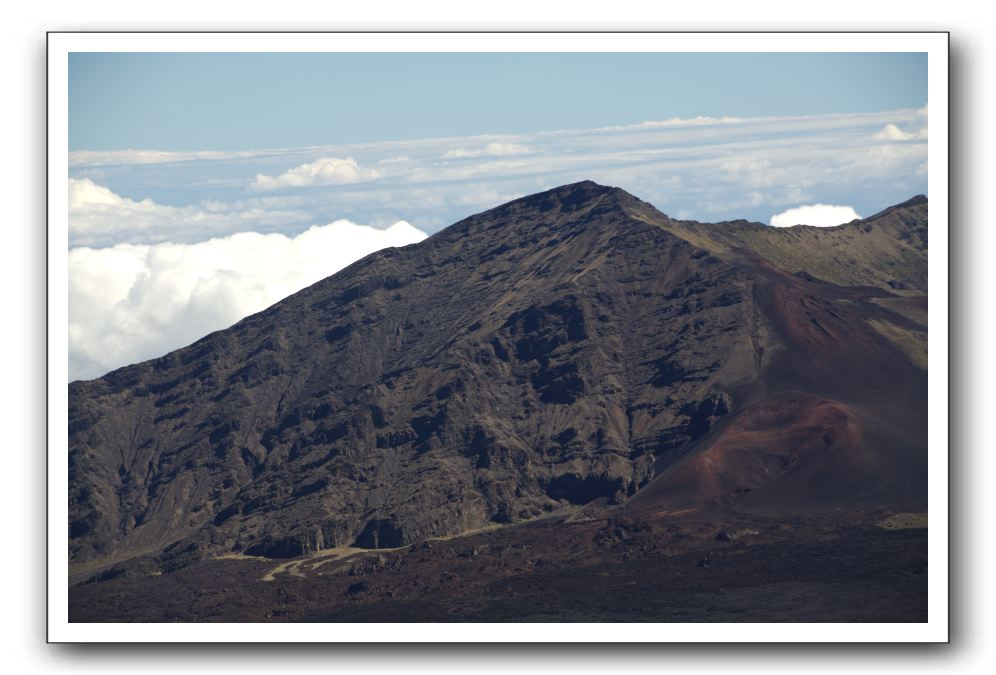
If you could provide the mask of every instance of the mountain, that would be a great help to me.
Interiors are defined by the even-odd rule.
[[[287,558],[339,547],[392,548],[518,523],[595,517],[599,510],[642,518],[699,509],[778,517],[853,507],[919,511],[926,507],[926,281],[927,199],[920,196],[869,218],[833,228],[774,228],[740,221],[712,225],[671,219],[623,190],[584,182],[525,197],[456,223],[419,244],[379,251],[263,311],[165,356],[69,386],[69,567],[77,580],[121,561],[154,555],[165,570],[225,554]]]

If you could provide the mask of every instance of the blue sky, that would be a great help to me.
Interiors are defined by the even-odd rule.
[[[711,222],[743,218],[775,225],[831,225],[875,212],[927,190],[928,119],[925,56],[900,54],[73,54],[70,59],[69,245],[70,249],[70,372],[72,379],[98,376],[117,366],[161,355],[263,308],[379,248],[412,244],[458,220],[521,196],[585,179],[623,188],[673,217]]]
[[[452,54],[260,53],[78,53],[70,55],[70,150],[115,150],[138,148],[165,150],[241,150],[358,143],[491,133],[521,133],[626,124],[674,117],[804,115],[918,108],[926,103],[926,54],[879,53],[772,54],[768,53],[695,54],[681,53]]]

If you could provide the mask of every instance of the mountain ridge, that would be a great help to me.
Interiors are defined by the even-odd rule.
[[[251,555],[292,556],[345,544],[388,548],[495,524],[508,524],[596,502],[622,505],[654,483],[634,505],[667,503],[704,456],[727,457],[723,428],[742,440],[765,409],[800,385],[808,397],[791,404],[790,427],[805,437],[813,423],[833,436],[848,471],[869,434],[888,449],[870,454],[887,468],[923,453],[916,440],[897,440],[904,413],[864,400],[863,383],[834,382],[833,365],[851,374],[874,358],[875,375],[920,397],[926,374],[908,356],[921,333],[919,293],[925,292],[926,200],[909,200],[828,237],[835,256],[866,236],[898,241],[889,262],[923,254],[922,266],[893,264],[889,279],[862,260],[847,267],[819,258],[814,268],[832,279],[797,268],[769,239],[706,230],[702,224],[674,220],[620,189],[583,181],[526,197],[458,222],[416,245],[379,251],[268,308],[171,354],[70,386],[70,560],[83,566],[161,550],[167,558],[235,551]],[[760,495],[756,508],[767,508],[756,465],[735,461],[728,481]],[[822,440],[811,451],[788,458],[788,484],[811,499],[791,467],[813,464]],[[729,489],[691,488],[691,501],[730,501]],[[904,495],[878,490],[889,499],[915,502],[920,478]],[[831,369],[808,365],[814,353],[829,355]],[[855,498],[846,488],[830,500]],[[859,284],[836,285],[845,273]]]

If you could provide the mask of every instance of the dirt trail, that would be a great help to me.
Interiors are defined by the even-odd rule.
[[[303,579],[305,568],[313,570],[325,563],[357,555],[397,550],[398,549],[368,549],[349,546],[342,546],[314,552],[305,556],[284,561],[273,568],[262,577],[261,581],[274,581],[277,574],[286,573]]]
[[[306,578],[306,572],[313,572],[327,563],[346,560],[353,557],[397,551],[409,547],[382,548],[372,549],[355,547],[347,545],[314,552],[304,556],[281,562],[261,577],[261,581],[275,581],[276,575],[284,573],[301,578]],[[533,524],[556,517],[563,517],[570,522],[570,517],[581,511],[572,506],[555,512],[509,525],[491,524],[483,527],[470,529],[449,535],[429,538],[425,541],[446,541],[482,533],[519,526]],[[229,553],[215,558],[234,559],[259,560],[262,558],[236,553]],[[321,574],[335,573],[340,567]]]
[[[892,530],[903,529],[919,529],[928,527],[928,515],[925,511],[915,513],[898,513],[875,524],[880,528]]]

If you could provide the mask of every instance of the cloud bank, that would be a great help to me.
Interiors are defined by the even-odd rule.
[[[460,158],[493,157],[527,154],[533,151],[531,148],[522,144],[510,142],[492,142],[480,147],[461,147],[446,151],[442,154],[442,158],[447,159]]]
[[[299,209],[292,203],[281,203],[256,200],[229,202],[205,201],[201,203],[177,207],[160,204],[149,198],[135,200],[124,197],[88,178],[69,178],[69,206],[68,221],[70,246],[106,246],[125,241],[157,242],[171,240],[202,240],[207,236],[230,233],[266,223],[270,227],[298,227],[314,217],[310,212]]]
[[[846,223],[862,217],[851,206],[820,204],[812,204],[789,209],[772,216],[769,224],[774,227],[789,227],[797,225],[807,225],[821,227],[831,227]]]
[[[402,220],[384,230],[340,220],[327,225],[313,227],[296,236],[245,232],[192,244],[120,244],[107,248],[74,248],[69,251],[69,379],[92,379],[120,366],[159,356],[190,343],[215,330],[222,329],[339,270],[368,254],[385,247],[402,246],[422,241],[428,235]],[[84,185],[79,190],[86,203],[114,203],[116,195]]]
[[[738,218],[767,222],[772,214],[803,204],[847,204],[866,214],[927,191],[927,109],[923,108],[880,112],[749,118],[721,117],[662,119],[609,127],[422,139],[225,153],[161,152],[73,153],[69,174],[76,180],[89,179],[140,204],[148,199],[161,208],[150,211],[127,204],[132,213],[111,229],[107,221],[92,224],[112,230],[113,235],[78,235],[73,244],[153,243],[166,240],[192,242],[241,231],[296,232],[308,225],[342,218],[383,227],[404,218],[431,232],[509,199],[584,179],[624,188],[672,216],[710,222]],[[79,225],[86,214],[74,215]]]

